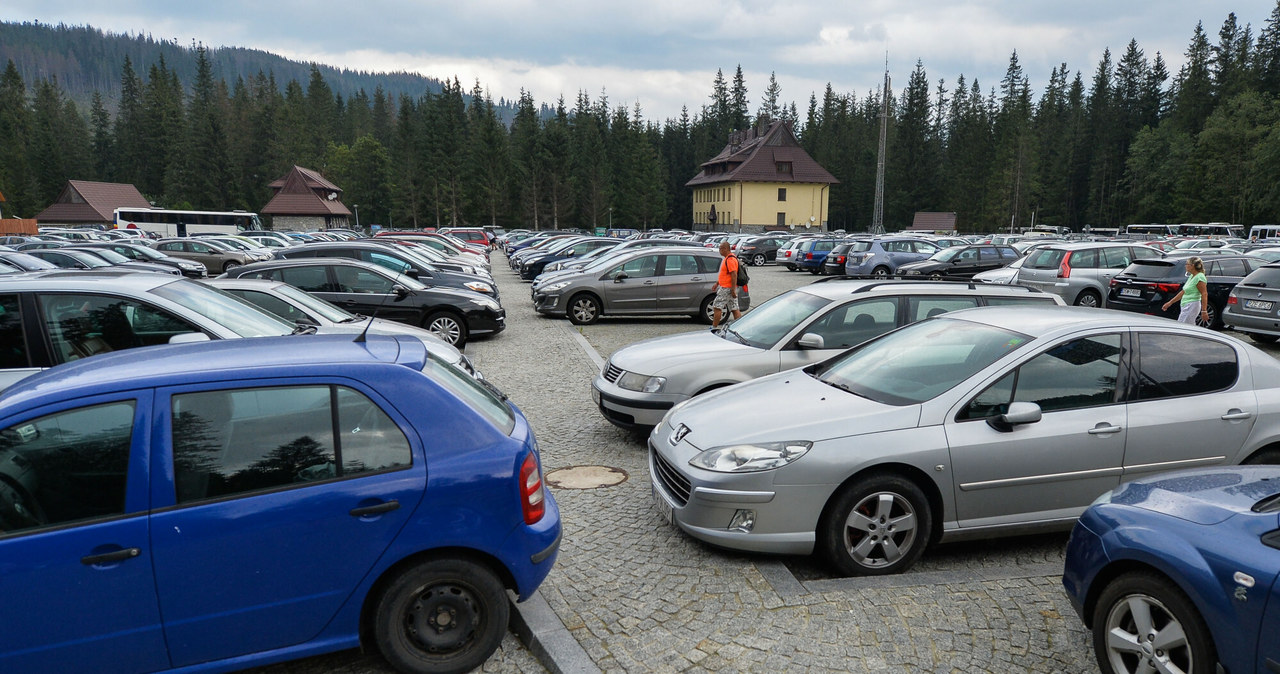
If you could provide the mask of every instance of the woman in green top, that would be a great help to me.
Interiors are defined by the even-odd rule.
[[[1181,310],[1177,321],[1185,323],[1196,324],[1196,318],[1200,318],[1204,325],[1208,326],[1209,320],[1207,304],[1207,288],[1203,260],[1198,257],[1191,257],[1186,260],[1187,280],[1178,294],[1163,305],[1163,309],[1167,311],[1172,304],[1181,300]]]

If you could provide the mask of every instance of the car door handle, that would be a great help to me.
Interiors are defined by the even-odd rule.
[[[698,282],[703,281],[703,277],[692,277],[691,280],[693,282]]]
[[[81,563],[87,566],[92,566],[106,564],[134,558],[140,556],[140,549],[135,547],[118,550],[106,553],[85,556],[80,559]]]
[[[1220,418],[1227,421],[1242,420],[1251,418],[1252,414],[1248,412],[1237,409],[1234,409],[1223,415]]]
[[[650,286],[654,285],[657,283],[654,281],[650,280],[644,282],[643,285]]]
[[[1111,425],[1101,425],[1101,424],[1087,431],[1088,433],[1094,435],[1105,435],[1119,432],[1123,430],[1123,426]]]
[[[353,517],[362,517],[380,514],[393,511],[400,507],[398,500],[393,500],[370,506],[354,508],[348,512]]]

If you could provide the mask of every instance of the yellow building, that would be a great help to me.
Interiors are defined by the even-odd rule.
[[[732,133],[728,145],[715,157],[701,165],[702,171],[685,185],[693,189],[693,221],[696,229],[734,230],[789,229],[825,229],[831,185],[839,182],[801,148],[788,123],[775,120],[764,128],[757,127]]]

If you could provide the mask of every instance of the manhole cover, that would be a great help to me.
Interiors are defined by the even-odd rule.
[[[626,480],[628,476],[626,472],[620,469],[606,466],[575,466],[567,468],[558,469],[546,474],[545,479],[553,487],[565,489],[591,489],[614,486]]]

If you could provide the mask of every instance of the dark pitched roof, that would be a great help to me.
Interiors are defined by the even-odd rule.
[[[728,144],[717,156],[702,164],[702,170],[685,185],[691,186],[729,182],[785,182],[834,184],[840,182],[814,160],[799,144],[788,124],[780,120],[771,123],[762,131],[757,127],[732,133]],[[791,163],[791,174],[779,173],[778,163]]]
[[[70,180],[54,203],[36,216],[37,221],[68,223],[102,223],[114,221],[114,209],[124,207],[148,208],[152,206],[134,185],[126,184]]]
[[[340,200],[342,190],[315,171],[295,165],[287,175],[269,184],[276,192],[275,196],[261,209],[260,213],[272,215],[304,215],[327,216],[339,215],[348,216],[352,214]]]
[[[930,231],[939,230],[955,230],[957,214],[953,212],[916,212],[910,229]]]

